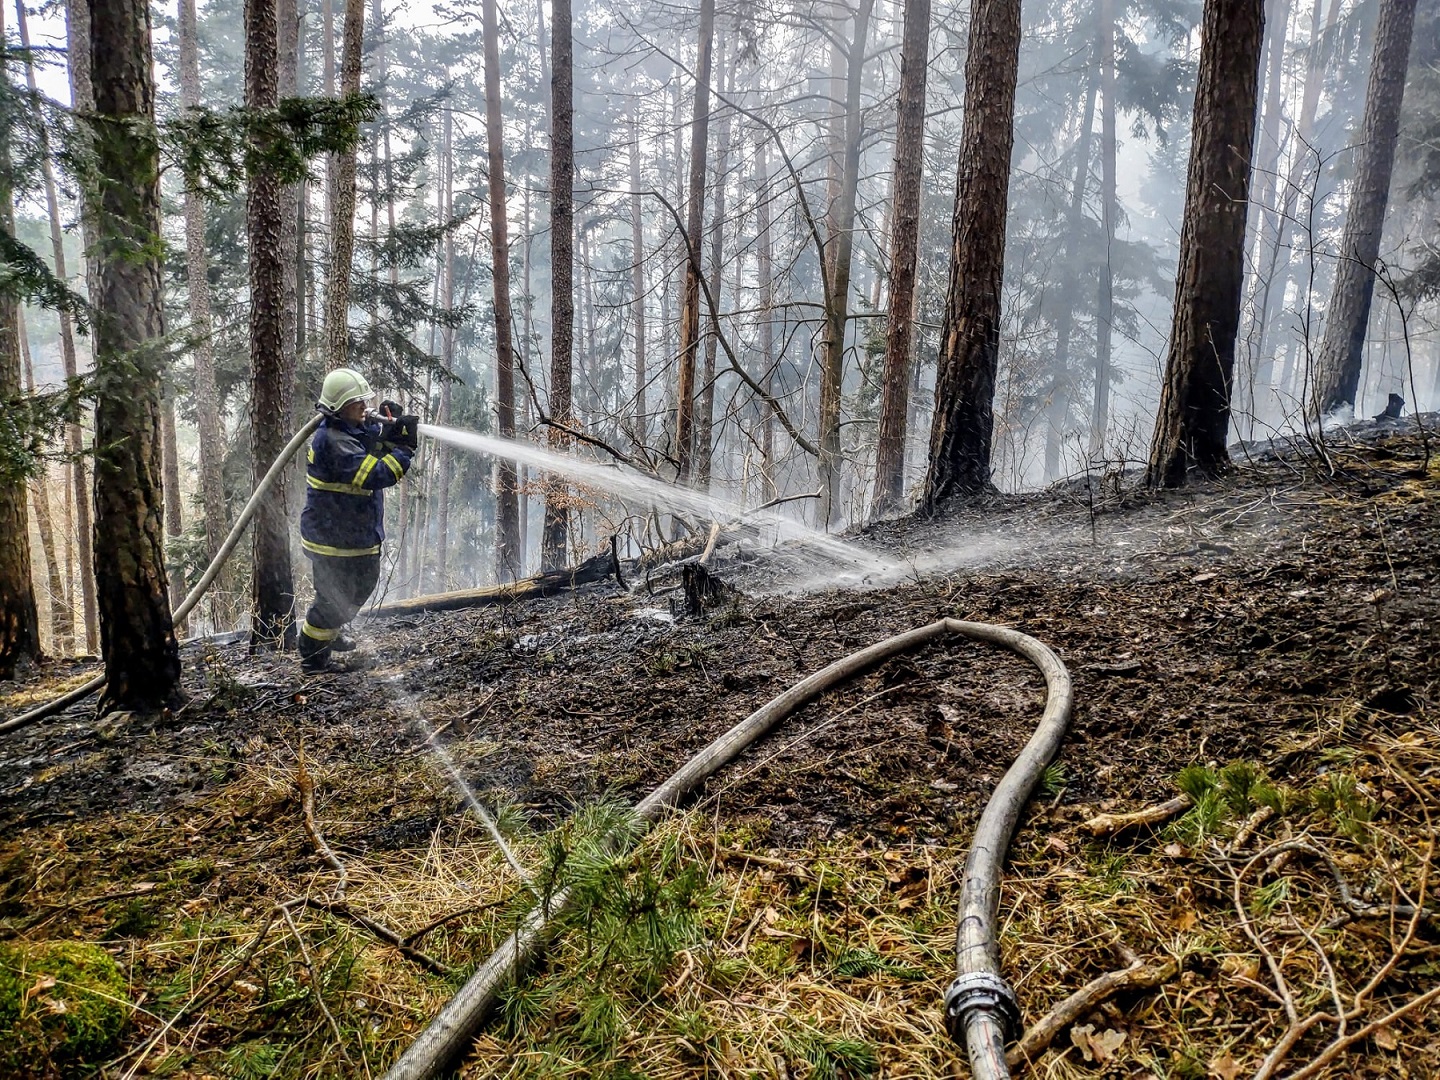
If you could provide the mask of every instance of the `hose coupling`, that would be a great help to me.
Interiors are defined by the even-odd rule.
[[[958,975],[948,987],[944,996],[946,1026],[951,1039],[962,1049],[966,1049],[966,1015],[976,1009],[985,1009],[998,1016],[1007,1042],[1012,1041],[1021,1032],[1021,1017],[1018,1000],[1006,980],[998,975],[982,971]]]

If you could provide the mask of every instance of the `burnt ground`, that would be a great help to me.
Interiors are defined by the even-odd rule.
[[[1077,708],[1056,769],[1027,829],[1071,830],[1092,813],[1166,800],[1186,765],[1252,761],[1278,783],[1306,781],[1334,731],[1434,739],[1440,676],[1440,461],[1413,431],[1370,432],[1321,458],[1303,446],[1246,463],[1224,480],[1158,496],[1115,483],[967,506],[933,522],[895,521],[868,529],[857,542],[916,564],[914,579],[883,587],[788,594],[779,562],[742,547],[721,548],[714,569],[740,588],[704,618],[672,618],[666,595],[606,582],[554,600],[375,621],[363,628],[378,665],[367,673],[300,679],[293,657],[249,656],[241,646],[186,647],[186,706],[158,718],[94,717],[85,705],[0,740],[0,936],[27,942],[64,938],[98,941],[128,961],[129,993],[151,1003],[110,1052],[111,1071],[241,1075],[220,1052],[285,1024],[269,1014],[200,1024],[186,1046],[154,1039],[160,1020],[185,1004],[183,1030],[203,1015],[175,984],[176,961],[148,955],[144,944],[207,912],[245,929],[255,910],[313,887],[326,868],[305,833],[294,779],[302,752],[317,781],[325,837],[348,864],[423,863],[466,811],[424,746],[432,728],[480,799],[542,832],[600,794],[635,802],[712,738],[811,671],[878,639],[944,616],[1007,624],[1048,642],[1073,672]],[[801,860],[817,850],[961,849],[992,786],[1029,735],[1043,701],[1043,680],[1022,659],[986,646],[963,642],[898,659],[808,707],[710,781],[693,805],[718,828],[741,828],[754,851]],[[93,671],[93,666],[56,664],[0,697],[6,716]],[[459,967],[484,955],[447,938],[445,954]],[[94,1064],[60,1062],[59,1073],[86,1074]]]

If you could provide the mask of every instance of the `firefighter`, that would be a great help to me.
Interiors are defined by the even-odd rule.
[[[349,669],[332,654],[355,649],[355,642],[343,631],[374,590],[379,575],[384,516],[383,489],[399,482],[409,468],[418,440],[418,418],[391,401],[382,402],[379,419],[367,412],[373,394],[364,377],[350,368],[339,368],[326,375],[316,408],[324,415],[308,452],[307,497],[301,520],[302,545],[311,562],[315,597],[300,628],[299,647],[303,670],[308,673]]]

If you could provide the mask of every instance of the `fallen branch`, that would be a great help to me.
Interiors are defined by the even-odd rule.
[[[372,608],[367,612],[372,618],[504,604],[550,596],[583,585],[601,581],[615,574],[612,553],[607,551],[586,560],[575,567],[551,571],[506,584],[428,595],[395,601]]]
[[[342,901],[327,902],[305,897],[289,902],[289,907],[301,906],[343,918],[372,934],[376,938],[394,947],[407,958],[437,975],[446,976],[453,974],[453,969],[411,945],[417,935],[403,936],[386,926],[354,910]],[[426,927],[426,932],[434,927]]]
[[[1194,801],[1187,795],[1182,794],[1165,802],[1134,812],[1118,814],[1101,814],[1082,823],[1081,829],[1097,837],[1114,835],[1131,828],[1159,824],[1189,809]]]
[[[343,900],[348,884],[348,873],[344,864],[338,857],[320,832],[314,813],[314,783],[307,769],[303,747],[300,749],[297,773],[297,783],[301,796],[305,829],[312,842],[326,861],[339,874],[334,894]]]
[[[1058,1035],[1086,1013],[1115,996],[1126,991],[1151,989],[1174,978],[1180,970],[1180,964],[1173,960],[1159,965],[1135,965],[1099,976],[1060,1002],[1045,1016],[1029,1028],[1020,1040],[1006,1053],[1006,1063],[1013,1068],[1031,1061],[1048,1047]]]

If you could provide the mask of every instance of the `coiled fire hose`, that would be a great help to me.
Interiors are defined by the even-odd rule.
[[[296,454],[318,427],[324,417],[318,412],[294,434],[276,458],[241,511],[230,531],[204,573],[173,613],[172,621],[178,624],[193,611],[216,578],[236,547],[266,494],[272,489]],[[57,698],[0,724],[0,734],[19,729],[64,709],[101,689],[107,680],[102,674]]]
[[[965,866],[957,932],[957,975],[945,994],[945,1019],[950,1036],[967,1051],[975,1080],[1003,1080],[1010,1075],[1004,1056],[1004,1042],[1021,1034],[1018,1001],[1000,972],[997,924],[1001,866],[1024,806],[1063,738],[1074,701],[1069,673],[1054,652],[1035,638],[1005,627],[946,618],[899,634],[833,662],[756,710],[703,749],[634,807],[641,822],[651,824],[783,719],[832,688],[892,657],[956,636],[989,642],[1015,651],[1039,668],[1047,683],[1047,702],[1035,732],[995,789],[979,821]],[[384,1080],[430,1080],[459,1058],[502,991],[547,944],[553,932],[554,919],[570,902],[569,890],[559,891],[530,911],[518,927],[477,970],[389,1070]]]

